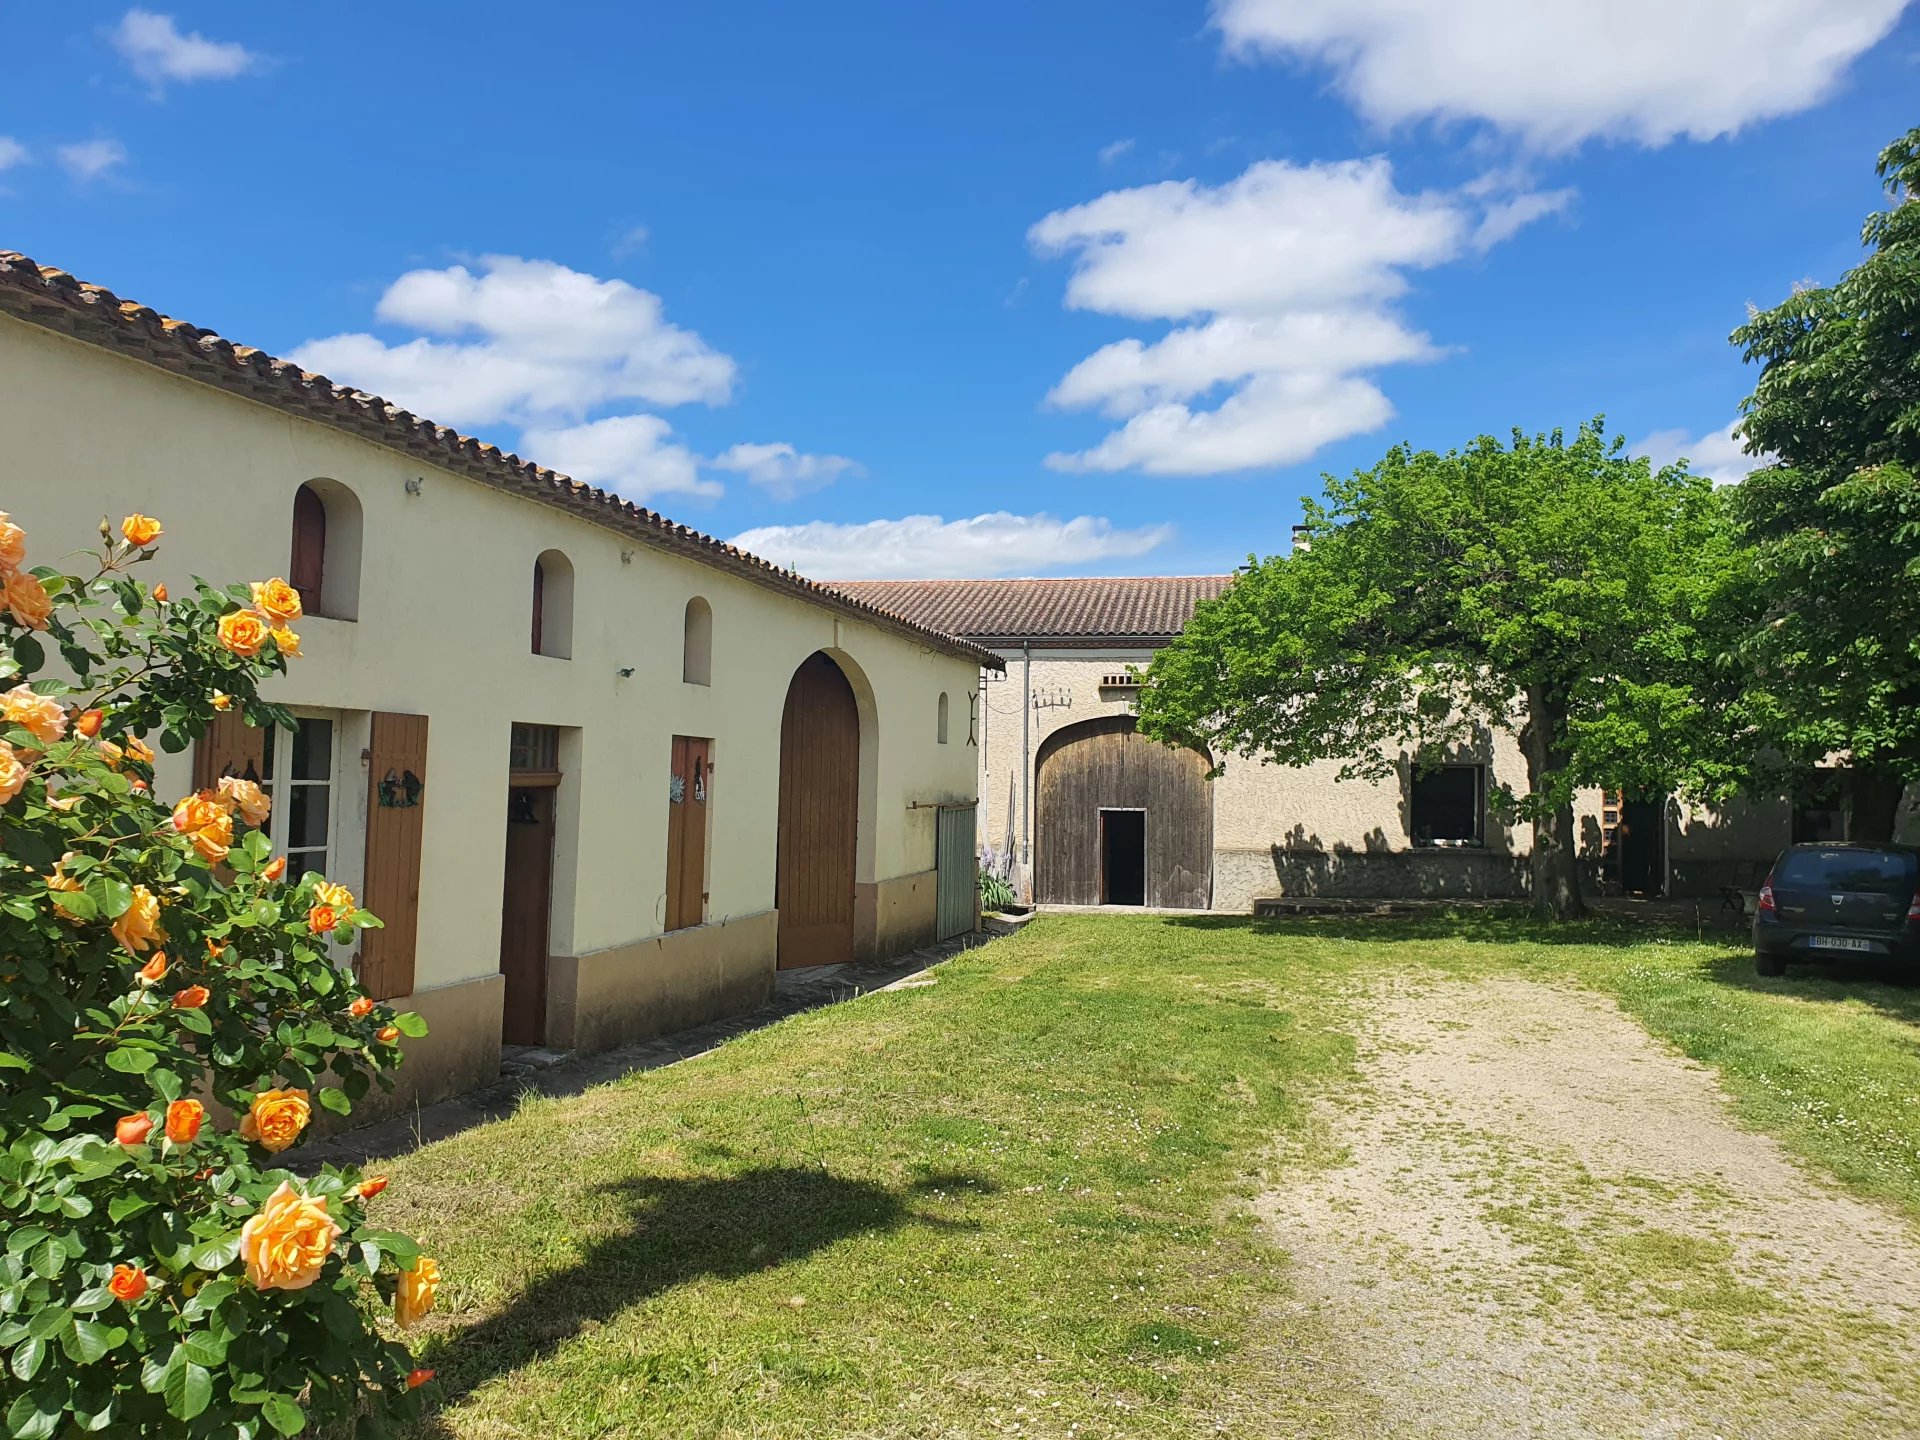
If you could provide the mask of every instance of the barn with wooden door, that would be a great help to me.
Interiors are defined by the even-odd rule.
[[[155,783],[169,800],[224,773],[254,774],[273,794],[270,840],[295,874],[315,869],[346,885],[386,923],[341,953],[378,997],[423,1013],[432,1033],[409,1044],[393,1109],[494,1080],[506,1044],[592,1051],[755,1007],[770,993],[777,965],[833,963],[896,953],[934,940],[972,889],[980,679],[1000,663],[985,650],[788,572],[646,510],[355,391],[10,254],[0,253],[0,460],[11,474],[58,478],[9,496],[9,509],[47,555],[88,542],[103,514],[156,514],[167,527],[146,577],[186,594],[195,573],[223,582],[295,576],[305,602],[301,658],[268,691],[296,717],[292,730],[256,731],[229,714],[187,755],[162,755]]]

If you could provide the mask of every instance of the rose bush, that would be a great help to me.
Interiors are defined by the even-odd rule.
[[[261,726],[291,723],[255,686],[298,654],[299,594],[280,579],[175,598],[132,577],[164,531],[150,516],[127,516],[118,540],[104,523],[93,576],[27,565],[27,536],[0,514],[0,1041],[0,1429],[19,1440],[79,1434],[256,1437],[412,1413],[424,1375],[381,1314],[410,1325],[431,1306],[440,1271],[409,1239],[378,1227],[370,1211],[386,1180],[328,1166],[304,1179],[274,1163],[310,1133],[315,1107],[344,1114],[377,1083],[390,1089],[401,1037],[424,1034],[420,1020],[371,1001],[340,961],[358,930],[379,925],[344,888],[312,873],[287,881],[285,858],[270,858],[270,796],[246,779],[168,801],[154,794],[153,749],[181,752],[225,709]]]

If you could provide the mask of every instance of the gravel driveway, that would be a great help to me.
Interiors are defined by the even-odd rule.
[[[1362,1052],[1365,1098],[1326,1118],[1345,1161],[1262,1198],[1261,1214],[1291,1258],[1294,1304],[1315,1311],[1354,1382],[1373,1398],[1369,1413],[1341,1416],[1330,1434],[1402,1437],[1878,1437],[1920,1435],[1920,1244],[1907,1224],[1811,1175],[1770,1140],[1738,1126],[1710,1073],[1657,1043],[1604,997],[1522,980],[1406,982],[1375,995]]]

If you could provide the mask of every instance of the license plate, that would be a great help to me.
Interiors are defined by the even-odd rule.
[[[1808,943],[1809,948],[1818,949],[1857,952],[1868,952],[1873,948],[1871,942],[1864,939],[1845,937],[1817,935],[1809,937]]]

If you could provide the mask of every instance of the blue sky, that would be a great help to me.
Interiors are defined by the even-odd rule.
[[[511,6],[475,0],[464,6],[68,5],[35,20],[39,40],[0,59],[0,245],[393,399],[818,575],[1196,573],[1283,548],[1301,497],[1401,440],[1444,448],[1486,432],[1570,426],[1601,410],[1630,441],[1729,476],[1740,464],[1724,433],[1749,382],[1725,337],[1746,311],[1853,263],[1878,147],[1920,119],[1920,7],[1889,0],[1725,0],[1563,0],[1516,21],[1503,0],[1053,0],[1049,3]]]

